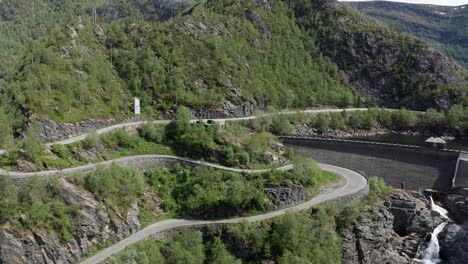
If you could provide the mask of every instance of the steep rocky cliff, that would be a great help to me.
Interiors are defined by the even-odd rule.
[[[122,210],[106,203],[106,197],[91,193],[65,179],[58,179],[56,191],[59,195],[61,200],[66,208],[67,217],[64,217],[58,221],[70,221],[72,229],[70,238],[61,238],[57,230],[51,231],[52,227],[18,228],[14,223],[8,222],[0,227],[0,263],[16,264],[29,263],[77,263],[101,248],[114,243],[141,229],[142,223],[149,223],[145,220],[149,213],[152,219],[161,215],[163,211],[161,207],[162,199],[157,195],[148,189],[137,199],[132,202],[128,210]],[[300,203],[307,199],[309,195],[308,189],[298,184],[288,183],[270,184],[265,189],[269,207],[274,210],[286,207]],[[232,216],[233,212],[221,206],[213,209],[219,217],[226,215]],[[20,221],[27,221],[32,216],[27,213],[22,213]],[[192,216],[197,216],[195,212]]]
[[[427,199],[416,193],[412,193],[398,192],[387,199],[379,201],[376,206],[366,207],[363,213],[356,223],[346,232],[343,242],[343,263],[349,264],[362,263],[411,263],[417,252],[419,244],[424,241],[426,234],[431,233],[436,226],[444,221],[440,215],[433,213],[428,205]]]
[[[0,229],[0,263],[10,263],[14,264],[29,263],[76,263],[87,255],[91,251],[102,244],[115,242],[120,240],[132,233],[140,229],[139,212],[139,208],[136,201],[124,215],[115,215],[111,216],[110,212],[99,198],[88,192],[78,188],[72,184],[62,179],[60,182],[60,188],[65,204],[67,205],[80,207],[72,217],[72,221],[75,225],[75,234],[71,240],[64,241],[57,237],[57,235],[47,230],[23,231],[19,231],[13,226],[2,226]]]
[[[423,196],[417,193],[398,192],[387,199],[379,201],[376,206],[366,207],[358,220],[345,234],[343,242],[343,263],[412,263],[421,243],[430,240],[430,235],[440,223],[448,222],[438,237],[440,247],[439,256],[443,264],[459,264],[466,263],[468,248],[468,227],[466,223],[468,216],[465,203],[467,190],[449,194],[443,204],[449,209],[449,215],[452,219],[446,219],[439,214],[431,210],[429,201]]]
[[[377,98],[380,104],[391,107],[405,107],[417,110],[423,110],[431,107],[443,109],[447,109],[454,103],[461,103],[467,95],[467,82],[465,78],[466,73],[462,67],[422,41],[403,35],[360,15],[356,11],[349,7],[332,0],[314,0],[307,4],[298,4],[295,9],[298,20],[318,42],[321,52],[337,64],[343,79],[355,90],[362,94]]]
[[[135,1],[133,4],[133,8],[143,14],[145,19],[154,20],[166,20],[171,18],[177,15],[185,9],[190,7],[201,1],[198,0],[145,0],[141,1]],[[104,17],[109,20],[127,18],[130,14],[128,10],[128,6],[123,1],[115,0],[108,0],[107,4],[97,10],[97,12],[100,16]]]
[[[402,31],[419,37],[430,43],[455,59],[462,65],[468,66],[468,47],[466,44],[468,40],[468,36],[466,27],[468,16],[468,6],[447,6],[420,4],[415,4],[386,1],[366,1],[364,2],[351,2],[350,5],[367,15]]]

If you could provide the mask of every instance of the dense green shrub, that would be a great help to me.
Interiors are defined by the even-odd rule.
[[[252,178],[248,179],[240,174],[221,171],[208,167],[198,167],[192,170],[179,168],[174,170],[152,170],[145,173],[146,180],[154,190],[164,198],[163,209],[171,211],[177,211],[178,213],[199,216],[206,216],[210,217],[223,215],[230,215],[237,214],[242,211],[255,209],[259,210],[263,209],[264,197],[262,181]]]
[[[463,132],[468,133],[468,107],[464,107],[461,105],[455,105],[448,111],[447,116],[447,124],[450,129],[457,132]]]
[[[393,128],[394,126],[392,115],[392,112],[385,109],[376,109],[372,110],[375,111],[377,119],[378,120],[376,121],[384,127],[389,128]]]
[[[181,263],[192,264],[203,264],[205,257],[204,246],[202,242],[202,234],[198,231],[193,232],[184,232],[175,236],[173,241],[167,245],[162,249],[163,255],[165,256],[167,264],[177,264]]]
[[[18,199],[17,188],[10,180],[7,176],[0,175],[0,225],[16,220],[16,215],[17,217],[19,203]]]
[[[417,124],[418,118],[416,113],[405,109],[401,109],[403,110],[396,111],[392,113],[393,123],[398,127],[402,129],[408,129],[413,127]]]
[[[127,248],[122,252],[110,258],[109,260],[111,264],[126,264],[130,263],[147,264],[158,263],[177,264],[181,263],[194,264],[200,264],[205,263],[205,247],[202,240],[202,234],[198,231],[194,231],[190,232],[185,230],[182,232],[175,235],[172,241],[166,243],[150,240],[143,241],[132,245]],[[219,257],[219,245],[213,252],[213,257],[217,256]],[[218,262],[209,262],[212,263],[220,263]]]
[[[118,254],[114,255],[109,258],[109,262],[112,264],[150,264],[159,263],[164,264],[165,262],[164,256],[162,255],[160,243],[156,241],[149,240],[146,240],[133,244],[129,246],[123,251]]]
[[[365,111],[356,111],[351,114],[351,115],[348,122],[351,127],[355,129],[370,129],[376,126],[377,122],[377,118],[375,114],[373,112]]]
[[[164,131],[165,130],[164,126],[149,123],[144,125],[138,130],[140,136],[146,140],[149,141],[157,143],[163,143]]]
[[[285,135],[289,134],[292,130],[293,128],[287,115],[281,114],[277,114],[279,115],[274,115],[272,121],[271,128],[270,130],[274,133],[280,135]]]
[[[219,237],[215,237],[213,242],[208,245],[209,252],[208,253],[208,262],[214,264],[240,264],[243,262],[239,259],[237,259],[232,255],[230,253],[227,249],[223,242]]]
[[[57,178],[43,178],[35,177],[29,178],[23,186],[19,189],[5,176],[0,176],[0,226],[8,223],[13,225],[21,231],[25,231],[30,230],[34,231],[39,230],[45,230],[56,233],[58,237],[64,240],[68,240],[72,238],[76,229],[70,217],[76,213],[77,206],[66,206],[61,193],[61,184]]]
[[[445,123],[445,117],[444,113],[443,113],[431,108],[426,111],[425,114],[422,115],[421,120],[422,125],[427,128],[429,129],[440,130],[444,127]]]
[[[98,195],[108,205],[117,210],[122,209],[126,212],[125,210],[129,208],[139,195],[143,193],[145,182],[143,174],[136,170],[135,169],[123,168],[114,164],[107,168],[101,168],[91,173],[83,175],[76,175],[73,179],[74,182],[82,186],[89,191]]]
[[[27,136],[22,140],[21,145],[22,149],[24,150],[23,155],[30,161],[38,165],[42,162],[43,155],[44,157],[45,146],[40,139],[39,134],[40,133],[39,128],[37,124],[34,124],[28,132]]]
[[[294,263],[331,264],[340,263],[342,255],[341,248],[341,238],[335,231],[335,217],[339,214],[333,207],[318,207],[309,212],[292,213],[270,220],[252,223],[244,222],[237,224],[214,226],[204,230],[204,236],[198,231],[181,230],[172,241],[162,241],[147,240],[130,246],[122,252],[110,258],[110,263],[114,264],[133,263],[141,263],[145,264],[152,260],[156,263],[202,263],[225,264],[256,263],[280,261],[282,263]]]
[[[222,151],[222,160],[224,165],[229,166],[234,166],[236,161],[236,158],[235,153],[232,147],[230,146],[224,146],[223,150]],[[239,163],[241,163],[240,160]],[[239,160],[238,158],[237,160]]]
[[[271,115],[262,111],[258,111],[256,114],[256,118],[257,117],[254,121],[254,125],[253,125],[256,131],[260,132],[263,131],[268,131],[272,128],[271,127],[273,120]]]
[[[3,105],[0,105],[0,149],[10,149],[13,147],[14,143],[13,129],[10,118],[7,114]],[[0,103],[2,103],[1,100]]]
[[[101,135],[100,140],[109,148],[132,148],[136,146],[138,139],[129,135],[127,131],[123,128],[122,128],[112,132]]]
[[[65,146],[60,144],[55,144],[51,146],[51,151],[59,157],[63,159],[67,159],[70,157],[70,153],[69,149]]]
[[[321,114],[318,114],[317,118],[316,118],[314,127],[320,132],[322,133],[329,129],[329,123],[330,123],[328,115],[323,113],[319,113]]]
[[[343,119],[343,114],[341,113],[332,113],[330,117],[330,127],[333,129],[341,129],[345,127],[346,125],[346,121],[344,117]]]
[[[285,173],[292,179],[302,183],[305,186],[311,186],[321,184],[319,181],[319,177],[321,176],[322,172],[318,165],[315,161],[307,159],[297,158],[294,161],[294,167],[292,171]]]
[[[97,130],[93,130],[88,133],[88,134],[82,142],[83,147],[86,149],[90,149],[96,146],[99,140],[99,136],[96,131]]]

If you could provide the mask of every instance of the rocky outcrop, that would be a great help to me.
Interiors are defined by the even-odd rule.
[[[61,194],[66,205],[70,205],[79,206],[80,209],[72,217],[72,221],[75,225],[76,231],[72,239],[64,241],[57,237],[54,233],[42,230],[32,231],[18,231],[13,227],[5,226],[0,229],[0,263],[76,263],[81,259],[85,257],[92,247],[97,247],[104,242],[115,242],[135,232],[140,229],[140,223],[138,218],[139,212],[139,208],[136,201],[128,211],[115,217],[111,217],[106,209],[106,206],[92,194],[77,187],[63,179],[60,179],[61,189]]]
[[[360,94],[375,98],[383,105],[393,108],[407,107],[416,110],[424,110],[431,107],[447,110],[453,103],[461,103],[462,97],[467,91],[459,88],[467,83],[463,79],[463,68],[456,63],[422,41],[403,35],[373,21],[363,17],[350,8],[333,0],[313,0],[308,8],[300,4],[295,8],[298,19],[307,28],[311,28],[319,42],[321,51],[337,65],[343,80]],[[313,16],[317,22],[311,22]]]
[[[444,264],[465,264],[468,258],[468,188],[457,188],[450,191],[445,197],[444,204],[445,208],[449,211],[449,216],[456,222],[449,222],[439,236],[440,252],[440,257],[443,261]]]
[[[468,225],[463,225],[461,226],[454,223],[449,223],[444,230],[439,236],[440,250],[439,254],[441,259],[443,259],[443,264],[465,264],[468,259]]]
[[[302,124],[297,124],[291,134],[295,136],[308,137],[315,137],[317,136],[331,138],[349,138],[366,137],[380,135],[396,134],[403,135],[420,135],[425,133],[416,129],[410,130],[396,130],[385,128],[379,125],[368,130],[364,129],[354,129],[348,126],[341,129],[332,129],[330,128],[325,131],[320,131],[310,123],[304,123]]]
[[[343,263],[411,263],[417,252],[418,246],[424,239],[427,233],[431,233],[434,227],[443,222],[441,216],[437,214],[433,214],[432,210],[428,207],[428,201],[421,195],[414,193],[398,192],[387,199],[378,202],[377,206],[366,206],[357,221],[345,234],[343,241]]]
[[[266,184],[265,189],[267,196],[271,203],[274,210],[283,208],[303,202],[307,199],[310,193],[305,187],[299,184],[295,184],[291,182],[285,182],[278,184]]]
[[[212,110],[202,109],[198,110],[196,109],[192,109],[192,116],[195,118],[199,118],[208,119],[215,118],[238,117],[249,116],[254,115],[257,111],[265,109],[267,105],[267,102],[265,98],[254,98],[247,100],[236,98],[235,100],[234,98],[230,100],[228,99],[223,99],[223,106],[219,109]],[[240,102],[235,102],[240,100]]]
[[[93,130],[113,125],[119,122],[118,120],[114,119],[90,119],[74,123],[61,123],[46,119],[38,119],[31,122],[26,126],[24,130],[23,135],[27,135],[29,131],[33,124],[38,124],[40,131],[40,138],[45,142],[52,142],[61,140],[87,133]]]
[[[135,2],[135,5],[144,17],[148,20],[160,20],[162,21],[167,20],[175,16],[183,10],[200,2],[199,0],[153,0],[151,1],[143,1]],[[120,1],[113,0],[109,0],[107,5],[105,7],[98,10],[98,15],[107,19],[116,19],[125,18],[131,14],[123,7],[119,3]]]
[[[444,202],[445,206],[450,213],[452,218],[459,223],[464,224],[464,223],[468,224],[468,188],[460,188],[458,189],[453,189],[450,193],[446,195]]]

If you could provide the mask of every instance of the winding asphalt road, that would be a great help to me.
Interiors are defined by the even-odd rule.
[[[268,219],[283,215],[287,212],[291,212],[304,210],[316,205],[322,203],[357,193],[367,188],[367,179],[362,175],[354,171],[345,168],[324,164],[319,164],[322,169],[337,174],[344,179],[339,183],[322,191],[319,195],[308,201],[301,204],[284,209],[255,216],[215,220],[196,220],[174,219],[167,220],[153,224],[139,231],[125,239],[103,250],[97,254],[83,261],[82,264],[100,263],[115,254],[123,250],[129,245],[145,239],[154,234],[174,228],[215,224],[239,223],[243,221],[254,222]],[[174,156],[164,155],[142,155],[122,158],[63,170],[45,171],[29,173],[4,171],[0,169],[0,174],[8,176],[14,179],[22,179],[34,176],[66,176],[78,173],[83,173],[93,171],[102,166],[108,166],[114,163],[124,165],[136,161],[165,159],[170,160],[175,160],[184,163],[209,166],[215,168],[233,172],[248,173],[259,173],[269,171],[269,169],[263,170],[254,170],[231,168],[216,164]],[[284,111],[279,114],[293,114],[298,112],[305,113],[324,113],[348,111],[364,111],[369,110],[366,108],[351,108],[347,109],[316,109],[297,111]],[[97,130],[97,134],[103,134],[121,128],[126,128],[137,127],[147,123],[147,121],[124,123],[115,125]],[[80,141],[86,138],[88,134],[78,136],[48,144],[49,146],[53,144],[60,144],[64,145]],[[259,116],[250,116],[239,118],[211,119],[212,121],[222,123],[232,121],[252,120]],[[284,171],[292,169],[294,165],[290,165],[274,169]],[[157,120],[150,123],[163,124],[167,124],[172,120]],[[191,122],[199,121],[200,119],[193,119]],[[201,119],[203,123],[209,119]]]
[[[298,113],[326,113],[341,112],[345,110],[349,112],[360,111],[367,111],[369,108],[349,108],[345,109],[313,109],[297,111],[282,111],[278,113],[288,115]],[[148,121],[140,121],[138,122],[122,123],[100,129],[95,132],[99,135],[105,133],[107,133],[120,128],[127,128],[138,127],[148,123]],[[234,118],[210,119],[192,119],[191,123],[199,121],[206,122],[209,120],[213,120],[215,122],[222,123],[236,121],[250,120],[258,118],[260,116],[250,116],[246,117]],[[63,140],[50,143],[46,145],[50,146],[54,144],[58,144],[65,145],[80,141],[84,139],[88,136],[88,133],[73,137]],[[156,120],[154,121],[150,121],[150,123],[159,124],[167,124],[173,120]],[[268,115],[275,115],[273,114],[265,114]]]
[[[153,162],[157,163],[163,160],[176,161],[183,163],[197,165],[202,165],[232,172],[253,174],[251,173],[260,173],[270,171],[271,169],[284,171],[292,169],[294,165],[288,165],[281,167],[269,169],[254,170],[252,169],[243,169],[228,167],[217,164],[182,157],[166,155],[140,155],[136,156],[130,156],[116,159],[93,164],[59,170],[32,172],[23,172],[5,171],[0,169],[0,175],[8,176],[12,179],[23,179],[35,176],[43,177],[52,176],[68,176],[79,173],[85,173],[93,171],[101,167],[106,167],[115,164],[126,167],[134,167],[134,162]]]
[[[304,210],[316,205],[342,197],[357,193],[367,188],[367,179],[359,173],[348,169],[330,165],[320,164],[321,169],[337,174],[345,180],[333,186],[322,191],[319,195],[308,201],[301,204],[284,209],[259,215],[248,217],[214,220],[198,220],[172,219],[159,222],[149,226],[137,232],[123,240],[101,251],[95,255],[81,262],[81,264],[94,264],[102,262],[111,256],[120,252],[130,245],[137,242],[144,240],[153,235],[163,231],[175,228],[195,226],[215,224],[230,224],[239,223],[243,221],[254,222],[270,219],[279,216],[283,215],[288,212],[292,212]]]

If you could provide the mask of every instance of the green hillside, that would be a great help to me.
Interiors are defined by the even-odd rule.
[[[83,0],[77,1],[37,0],[31,1],[0,1],[0,100],[1,134],[19,133],[29,119],[42,118],[63,122],[72,122],[89,118],[126,117],[131,114],[132,96],[141,97],[144,115],[155,115],[174,110],[183,105],[196,110],[221,110],[227,107],[241,107],[244,102],[255,102],[260,109],[267,105],[279,108],[300,108],[321,106],[378,105],[394,107],[405,107],[422,110],[432,107],[447,110],[454,104],[466,102],[466,81],[463,76],[463,70],[435,51],[427,52],[425,44],[411,39],[359,16],[355,11],[333,1],[228,0],[203,2],[162,0],[156,1],[111,0],[93,1]],[[366,44],[353,40],[342,43],[347,37],[359,39],[359,34],[375,36],[373,46],[387,53],[367,52]],[[344,28],[339,21],[350,21]]]
[[[468,5],[458,7],[414,4],[379,1],[371,2],[355,2],[349,3],[355,8],[367,15],[383,22],[395,28],[421,38],[430,42],[430,44],[440,49],[466,67],[468,67]]]

